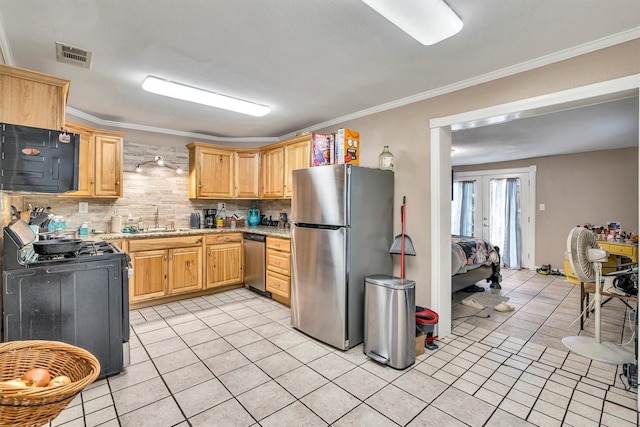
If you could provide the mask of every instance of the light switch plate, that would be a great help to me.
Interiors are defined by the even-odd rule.
[[[545,204],[540,204],[539,206],[539,210],[541,211],[545,211],[546,207]]]
[[[78,212],[81,213],[88,213],[88,202],[79,202],[79,208]]]
[[[218,203],[218,212],[220,212],[220,211],[225,209],[226,207],[226,203],[222,202],[220,203]]]

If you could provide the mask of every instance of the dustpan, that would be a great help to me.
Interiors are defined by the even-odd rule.
[[[416,254],[412,241],[409,235],[404,232],[405,224],[406,202],[406,195],[403,199],[403,203],[401,207],[401,214],[402,234],[396,236],[392,245],[389,252],[391,254],[398,255],[402,255],[402,250],[403,242],[404,240],[404,255],[415,256]]]

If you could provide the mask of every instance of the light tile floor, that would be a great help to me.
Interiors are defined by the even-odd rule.
[[[606,365],[566,352],[560,337],[577,334],[579,327],[569,325],[579,313],[579,288],[565,282],[563,277],[538,275],[530,271],[503,271],[503,290],[493,293],[508,298],[517,311],[501,314],[489,308],[479,311],[460,304],[461,299],[474,294],[456,293],[453,299],[453,334],[438,341],[439,349],[418,356],[414,365],[402,371],[379,365],[363,355],[362,344],[344,353],[314,340],[291,328],[288,308],[244,289],[131,311],[131,365],[120,374],[98,381],[85,389],[51,424],[55,426],[325,426],[394,426],[398,425],[421,426],[516,426],[603,425],[619,427],[638,425],[637,389],[626,390],[618,367]],[[603,307],[602,338],[620,343],[632,337],[624,305],[616,299]],[[592,334],[592,319],[583,333]]]

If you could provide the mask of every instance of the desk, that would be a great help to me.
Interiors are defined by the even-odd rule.
[[[583,329],[585,319],[589,317],[589,309],[584,313],[585,307],[589,306],[589,294],[595,293],[595,283],[586,283],[580,282],[581,288],[580,313],[581,313],[580,320],[580,330]],[[604,292],[601,284],[600,292],[603,298],[616,298],[624,301],[629,308],[634,310],[637,305],[637,296],[629,296]],[[629,302],[631,302],[631,306],[629,306]]]
[[[602,241],[598,241],[598,245],[609,253],[609,257],[607,261],[602,263],[602,274],[606,274],[615,271],[619,260],[622,256],[631,259],[631,262],[638,262],[638,244],[632,244]],[[573,273],[570,263],[567,257],[565,255],[564,268],[564,273],[568,282],[579,285],[581,282]]]

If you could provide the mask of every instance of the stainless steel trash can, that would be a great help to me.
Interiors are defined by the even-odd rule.
[[[404,369],[412,365],[415,361],[415,281],[383,275],[373,275],[365,277],[365,314],[364,353],[374,360],[397,369]]]

